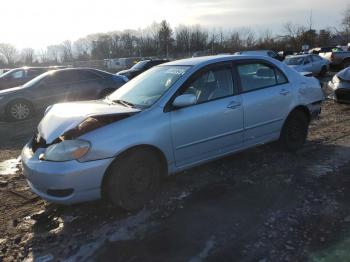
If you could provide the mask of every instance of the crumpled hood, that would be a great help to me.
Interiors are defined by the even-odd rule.
[[[24,86],[17,86],[19,87],[15,87],[6,89],[0,90],[0,96],[3,95],[10,93],[11,93],[25,89],[22,87]]]
[[[343,80],[350,81],[350,67],[346,68],[336,74],[337,76],[338,77]]]
[[[134,113],[140,112],[140,110],[138,109],[126,107],[118,104],[110,104],[102,100],[96,100],[98,101],[76,102],[56,104],[51,107],[40,122],[38,127],[38,131],[41,137],[46,140],[47,145],[51,143],[60,136],[64,134],[65,132],[74,128],[90,116],[114,115],[118,115]]]

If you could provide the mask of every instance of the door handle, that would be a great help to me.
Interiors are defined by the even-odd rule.
[[[241,106],[241,102],[233,101],[229,103],[227,107],[227,108],[231,109],[235,109]]]
[[[280,95],[286,96],[287,95],[291,92],[285,89],[283,89],[280,91]]]

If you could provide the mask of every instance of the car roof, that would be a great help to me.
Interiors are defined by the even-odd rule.
[[[211,55],[213,56],[209,56],[197,57],[191,58],[178,60],[159,65],[161,66],[172,65],[181,66],[179,65],[186,66],[195,66],[207,64],[224,61],[235,61],[245,59],[243,60],[256,59],[261,59],[270,61],[273,59],[266,56],[260,55]]]

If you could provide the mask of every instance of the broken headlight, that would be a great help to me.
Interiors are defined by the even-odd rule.
[[[340,83],[341,81],[336,74],[332,79],[332,83]]]
[[[66,140],[59,143],[49,146],[45,151],[40,157],[41,160],[53,161],[58,162],[68,161],[72,160],[76,160],[86,155],[90,148],[90,143],[86,141],[82,140]]]

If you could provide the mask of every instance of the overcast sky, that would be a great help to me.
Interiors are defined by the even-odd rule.
[[[0,42],[14,43],[18,48],[30,47],[42,48],[50,44],[57,44],[67,39],[73,40],[91,33],[104,32],[116,30],[145,28],[154,21],[159,22],[165,18],[174,28],[179,24],[200,24],[204,27],[211,28],[232,28],[249,27],[258,33],[263,30],[269,29],[275,32],[281,31],[282,25],[288,21],[298,24],[307,24],[312,9],[313,17],[313,28],[318,29],[335,26],[339,26],[342,14],[349,0],[295,0],[289,1],[277,0],[137,0],[32,0],[2,0],[0,6]]]

